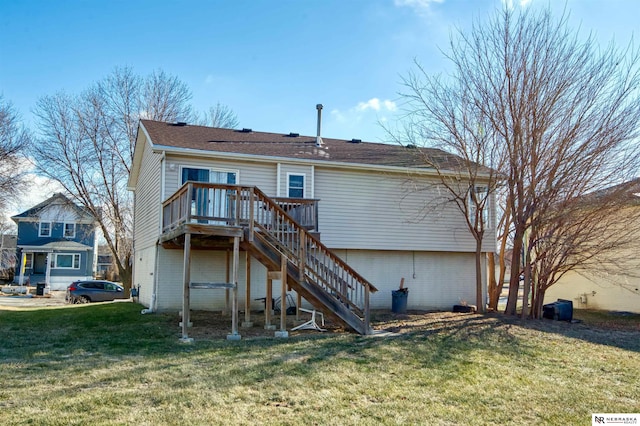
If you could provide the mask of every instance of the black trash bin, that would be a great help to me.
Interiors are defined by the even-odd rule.
[[[392,290],[392,313],[405,313],[407,308],[408,289],[405,288],[400,290]]]
[[[543,305],[543,318],[552,319],[562,321],[572,321],[573,309],[573,304],[571,300],[560,299],[556,300],[558,301]]]
[[[39,296],[43,296],[46,285],[46,283],[42,282],[36,284],[36,295]]]

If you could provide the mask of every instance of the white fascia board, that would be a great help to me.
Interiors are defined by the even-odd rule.
[[[324,160],[320,161],[312,159],[306,159],[248,154],[198,150],[199,149],[183,148],[168,146],[152,145],[153,153],[161,153],[164,151],[169,154],[183,155],[205,157],[213,157],[230,160],[269,163],[280,163],[284,162],[303,165],[312,165],[318,167],[367,171],[373,171],[404,174],[408,173],[435,177],[439,177],[437,171],[433,169],[424,169],[408,167],[392,166],[369,164],[331,161]],[[441,172],[441,175],[456,177],[457,174],[450,172]],[[489,174],[481,177],[489,178]]]

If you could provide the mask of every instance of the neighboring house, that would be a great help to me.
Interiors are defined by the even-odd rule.
[[[244,302],[244,309],[262,309],[262,302],[255,299],[271,295],[271,283],[286,273],[288,286],[313,305],[362,333],[368,333],[368,308],[391,308],[392,290],[397,290],[402,277],[408,290],[408,309],[448,309],[462,301],[475,302],[474,239],[469,232],[463,216],[452,203],[430,203],[447,192],[439,187],[434,170],[423,168],[417,150],[394,145],[283,134],[226,129],[142,120],[139,126],[129,184],[135,195],[134,224],[134,286],[140,286],[140,301],[152,310],[224,309],[229,289]],[[425,150],[446,165],[455,163],[455,157],[440,150]],[[486,234],[486,249],[495,247],[495,231],[492,226]]]
[[[44,282],[53,290],[64,290],[71,282],[81,279],[91,279],[95,273],[97,245],[95,219],[88,211],[76,205],[62,194],[56,193],[52,197],[28,210],[11,218],[18,226],[17,245],[18,266],[15,278],[19,284]]]
[[[0,280],[8,282],[13,281],[16,265],[16,254],[17,236],[15,235],[6,234],[0,236]]]
[[[582,268],[578,271],[570,271],[561,277],[559,281],[547,289],[545,293],[545,303],[550,303],[559,299],[572,300],[574,309],[587,309],[630,312],[640,313],[640,262],[638,258],[638,250],[640,246],[637,237],[637,228],[627,226],[627,222],[640,220],[640,178],[609,188],[603,191],[618,191],[621,202],[626,207],[618,209],[616,219],[623,229],[613,232],[615,239],[619,232],[634,240],[634,245],[615,249],[606,255],[614,260],[609,267],[600,265]],[[601,235],[602,240],[606,242],[608,235]]]
[[[583,271],[579,272],[570,271],[545,292],[545,303],[549,303],[559,299],[572,300],[574,309],[587,309],[630,312],[640,313],[640,278],[621,275],[611,275],[605,276],[596,272]]]

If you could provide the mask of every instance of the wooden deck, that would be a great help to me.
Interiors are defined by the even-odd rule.
[[[279,198],[270,198],[257,188],[233,185],[187,182],[173,195],[163,203],[163,231],[159,241],[163,247],[170,249],[182,249],[184,253],[183,278],[183,339],[188,339],[190,288],[224,288],[227,292],[232,291],[232,331],[228,338],[239,339],[237,311],[238,270],[240,250],[245,251],[247,260],[245,315],[250,311],[250,259],[258,259],[268,270],[267,290],[270,294],[271,281],[276,275],[281,278],[281,297],[286,297],[286,287],[294,289],[298,295],[298,307],[301,298],[362,334],[370,334],[369,295],[377,289],[320,242],[318,235],[318,200]],[[198,250],[227,250],[227,283],[191,283],[190,278],[191,249]],[[275,336],[286,337],[286,312],[281,317],[281,329]]]

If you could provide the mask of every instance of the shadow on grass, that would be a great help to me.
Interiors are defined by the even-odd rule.
[[[331,334],[306,334],[286,339],[264,338],[231,342],[222,339],[198,341],[192,346],[178,343],[174,317],[160,315],[140,315],[141,305],[130,303],[113,303],[24,311],[0,311],[0,334],[3,338],[0,354],[0,364],[15,370],[14,378],[29,377],[40,371],[55,376],[94,374],[101,369],[109,370],[112,364],[115,368],[108,378],[95,378],[78,386],[77,392],[87,387],[100,386],[101,380],[122,382],[126,386],[131,380],[143,382],[148,375],[173,373],[172,386],[186,386],[194,380],[192,374],[206,374],[207,380],[214,380],[217,389],[268,381],[305,377],[337,369],[365,372],[380,372],[390,365],[408,375],[407,369],[438,368],[446,375],[456,375],[461,363],[469,362],[470,354],[488,352],[509,357],[524,357],[528,352],[526,345],[506,331],[499,320],[476,315],[458,315],[437,319],[422,327],[406,325],[402,334],[390,337],[361,336],[349,333]]]
[[[588,320],[574,323],[544,319],[528,319],[524,320],[516,317],[501,316],[502,322],[545,333],[549,333],[580,340],[595,344],[615,347],[635,352],[640,352],[640,315],[634,315],[630,318],[616,319],[614,314],[600,313],[601,321],[592,321],[591,315],[587,315]],[[575,317],[580,317],[581,313],[577,313]]]
[[[217,390],[231,389],[235,386],[268,382],[315,379],[324,372],[346,371],[367,374],[397,374],[408,378],[415,369],[432,369],[445,380],[462,374],[467,366],[476,367],[486,359],[516,360],[524,365],[534,365],[541,349],[540,342],[530,342],[520,333],[513,333],[514,328],[540,331],[638,351],[638,339],[626,339],[580,324],[520,320],[503,316],[442,313],[430,315],[392,316],[380,314],[383,326],[398,335],[385,337],[348,334],[306,334],[286,339],[264,338],[231,342],[222,339],[197,341],[193,346],[178,343],[174,317],[162,315],[140,315],[142,306],[130,302],[23,311],[0,311],[0,335],[4,337],[0,349],[0,364],[11,370],[13,386],[20,386],[21,378],[27,379],[41,373],[60,379],[70,375],[91,375],[91,379],[68,387],[62,392],[77,391],[117,383],[125,387],[144,382],[148,377],[169,376],[167,383],[176,388],[187,387],[204,380]]]

